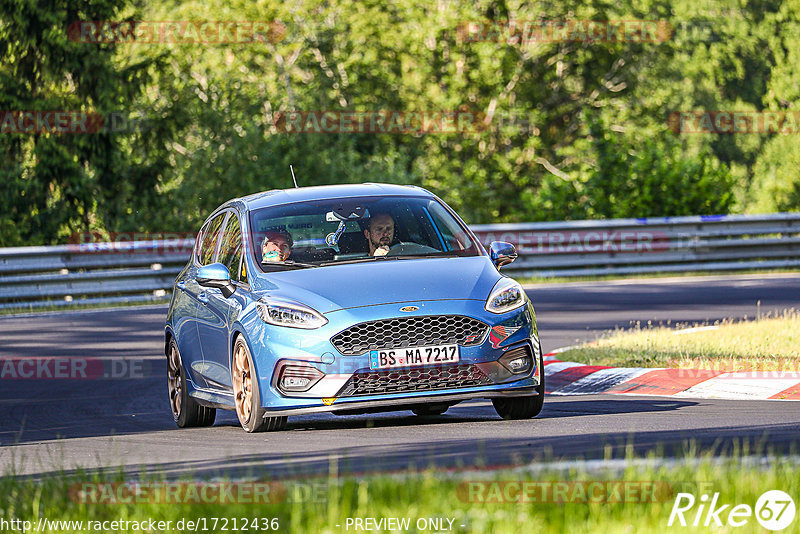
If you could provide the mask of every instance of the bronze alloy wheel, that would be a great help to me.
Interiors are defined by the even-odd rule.
[[[261,405],[261,400],[256,372],[250,351],[243,337],[238,336],[234,345],[231,367],[235,409],[241,425],[248,432],[257,432],[277,430],[281,430],[286,426],[287,416],[270,417],[266,416],[266,411]]]
[[[182,383],[180,356],[177,349],[177,345],[174,341],[169,345],[168,362],[168,383],[170,403],[174,419],[177,422],[181,412],[182,402],[182,394],[183,390]]]
[[[186,384],[186,374],[175,337],[170,339],[166,352],[168,373],[168,389],[170,405],[174,420],[179,427],[196,427],[213,425],[216,415],[216,409],[214,408],[200,405],[195,399],[189,396]]]
[[[252,409],[252,377],[250,363],[246,346],[244,342],[237,342],[234,350],[232,372],[232,378],[236,411],[240,421],[244,425],[250,420]]]

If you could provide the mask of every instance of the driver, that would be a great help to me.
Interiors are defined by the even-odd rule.
[[[371,215],[364,233],[369,245],[369,256],[384,256],[388,253],[394,237],[394,219],[387,213],[380,213]]]
[[[262,247],[262,262],[282,262],[287,260],[291,254],[291,249],[293,242],[291,235],[283,229],[266,232]]]

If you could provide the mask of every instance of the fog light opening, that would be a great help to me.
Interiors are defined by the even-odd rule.
[[[526,371],[530,369],[531,363],[531,359],[528,355],[523,357],[514,359],[509,362],[509,367],[512,372],[517,373],[521,373]]]
[[[500,362],[505,367],[513,374],[524,374],[528,373],[533,369],[535,365],[530,346],[524,345],[512,349],[506,352],[503,357],[501,357]]]
[[[304,392],[309,390],[325,375],[314,367],[308,366],[287,365],[282,368],[278,383],[279,389],[285,392]]]
[[[283,376],[282,386],[284,389],[297,390],[302,391],[307,390],[312,380],[306,377],[305,377]]]

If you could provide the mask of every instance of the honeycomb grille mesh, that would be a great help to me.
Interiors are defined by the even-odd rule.
[[[462,364],[458,365],[388,370],[362,370],[354,374],[337,394],[336,397],[346,397],[383,394],[471,387],[493,384],[492,380],[483,373],[479,367],[473,364]]]
[[[331,342],[341,354],[348,356],[359,355],[371,350],[379,350],[393,348],[402,348],[456,343],[462,346],[475,346],[482,342],[489,328],[485,323],[476,319],[458,315],[440,315],[396,318],[360,323],[340,332],[331,338]]]

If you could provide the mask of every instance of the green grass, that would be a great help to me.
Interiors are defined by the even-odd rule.
[[[354,532],[353,528],[346,529],[348,518],[411,518],[412,525],[420,518],[453,518],[453,532],[498,533],[532,532],[575,533],[663,533],[678,491],[692,493],[698,498],[703,494],[719,493],[719,503],[754,505],[762,492],[774,489],[784,490],[797,500],[800,495],[800,466],[795,459],[772,459],[766,462],[750,461],[753,457],[737,455],[725,460],[697,459],[693,457],[666,465],[630,462],[618,470],[586,471],[578,463],[567,471],[537,472],[531,469],[497,472],[474,471],[455,476],[434,472],[396,476],[379,476],[360,478],[329,478],[279,481],[287,490],[287,498],[273,504],[155,503],[102,503],[82,502],[75,490],[75,484],[97,484],[123,481],[122,476],[80,475],[48,478],[38,481],[9,477],[0,479],[0,518],[36,521],[42,516],[49,520],[98,521],[126,520],[131,521],[171,521],[173,532],[178,520],[228,518],[230,528],[233,519],[277,518],[280,532],[303,533]],[[630,502],[603,502],[602,497],[590,502],[575,486],[548,502],[484,502],[500,495],[489,491],[503,486],[474,486],[498,481],[546,484],[551,491],[558,487],[553,482],[606,482],[627,481],[635,488],[638,482],[656,483],[659,490],[644,497],[629,493]],[[750,518],[748,526],[732,530],[739,532],[760,532],[755,518]],[[311,493],[297,489],[317,485],[317,497],[309,500],[303,497]],[[706,526],[695,528],[672,527],[681,532],[710,532]],[[797,532],[800,522],[798,517],[792,526],[782,532]],[[542,492],[533,492],[533,500],[541,500]],[[686,516],[692,522],[696,505]],[[76,530],[62,528],[45,530],[52,532]],[[124,532],[140,531],[134,528],[117,528]],[[151,478],[148,482],[156,485],[161,479]]]
[[[638,324],[631,330],[609,332],[596,342],[559,354],[559,359],[597,365],[605,365],[623,367],[668,367],[692,369],[710,369],[732,371],[800,371],[800,312],[794,309],[785,311],[778,316],[765,316],[752,321],[739,321],[727,320],[715,324],[716,329],[682,332],[680,327],[675,328],[661,327],[652,328]]]

